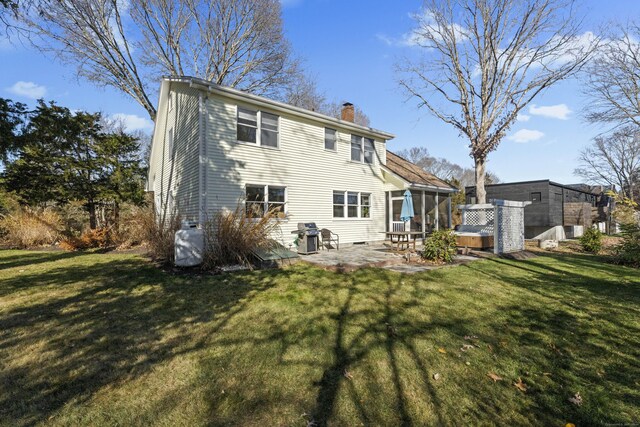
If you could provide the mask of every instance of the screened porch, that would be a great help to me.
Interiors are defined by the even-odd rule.
[[[405,190],[388,191],[385,193],[386,205],[386,231],[402,231],[423,232],[423,238],[434,230],[443,229],[448,229],[452,227],[451,202],[451,192],[440,192],[411,188],[411,192],[415,216],[409,221],[404,222],[400,219]]]

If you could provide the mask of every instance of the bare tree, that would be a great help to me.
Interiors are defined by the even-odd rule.
[[[439,178],[456,185],[463,189],[474,184],[475,174],[473,168],[464,167],[460,165],[443,158],[432,157],[426,147],[413,147],[400,151],[398,154],[406,159],[419,166],[423,169]],[[500,183],[500,179],[493,173],[487,170],[486,175],[486,182],[490,184]]]
[[[315,80],[309,75],[301,71],[293,80],[285,92],[285,102],[291,105],[306,109],[312,111],[323,112],[326,104],[326,99],[324,94],[320,93]]]
[[[416,17],[418,25],[409,42],[423,48],[423,57],[418,60],[405,59],[398,64],[399,82],[411,98],[417,99],[419,108],[424,107],[434,116],[457,129],[469,141],[470,155],[474,159],[476,192],[479,203],[486,202],[485,182],[487,155],[496,149],[521,110],[547,88],[577,72],[591,55],[598,40],[581,38],[577,22],[571,15],[573,0],[425,0],[423,12]]]
[[[579,156],[579,167],[573,172],[577,175],[582,177],[591,183],[598,184],[604,184],[617,187],[625,197],[635,201],[640,195],[636,191],[640,183],[640,126],[627,126],[609,135],[595,137],[592,145],[584,149]]]
[[[633,124],[640,127],[640,44],[637,40],[640,36],[640,26],[636,24],[630,24],[626,27],[617,27],[622,32],[618,37],[614,36],[603,42],[585,74],[587,78],[587,88],[586,93],[589,98],[589,102],[586,113],[587,119],[591,122],[609,123],[615,126]]]
[[[66,61],[77,66],[79,75],[98,85],[111,86],[129,95],[145,108],[153,120],[156,114],[152,95],[159,79],[164,75],[177,76],[190,75],[257,94],[278,97],[297,72],[297,63],[292,57],[290,47],[283,34],[279,0],[58,0],[26,0],[19,7],[19,19],[30,30],[33,43],[44,50],[53,52]]]

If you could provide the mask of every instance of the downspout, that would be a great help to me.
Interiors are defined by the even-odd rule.
[[[198,205],[199,217],[199,224],[202,228],[206,220],[206,175],[207,158],[206,147],[206,125],[207,105],[206,107],[207,97],[200,91],[199,98],[199,131],[198,135],[199,141],[199,166],[198,171],[199,193]]]

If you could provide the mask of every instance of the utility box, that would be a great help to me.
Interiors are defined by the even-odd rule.
[[[197,228],[196,222],[183,221],[182,228],[175,233],[175,265],[181,267],[191,267],[199,265],[203,262],[204,248],[204,230]]]

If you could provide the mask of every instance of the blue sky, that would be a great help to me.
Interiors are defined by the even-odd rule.
[[[402,44],[403,37],[411,31],[413,24],[410,14],[419,10],[421,2],[414,0],[396,1],[336,0],[282,0],[285,31],[296,53],[305,60],[306,67],[329,100],[351,102],[357,105],[370,117],[372,126],[395,134],[396,138],[388,143],[388,148],[395,151],[415,146],[426,146],[432,154],[466,166],[472,166],[466,142],[451,128],[417,108],[414,101],[408,101],[396,83],[394,64],[399,57],[412,54],[416,48]],[[588,99],[582,94],[580,81],[571,80],[561,83],[537,99],[534,106],[525,110],[523,119],[515,124],[496,152],[489,156],[489,168],[504,181],[547,179],[568,183],[580,181],[573,174],[578,153],[601,129],[585,123],[580,114]],[[133,129],[152,130],[152,125],[144,110],[129,98],[110,88],[102,89],[75,77],[74,68],[28,47],[12,44],[0,39],[0,96],[32,104],[35,98],[51,99],[69,108],[103,112],[109,115],[122,115]],[[584,31],[595,31],[613,21],[621,21],[640,16],[640,0],[584,0],[581,8],[586,18]]]

